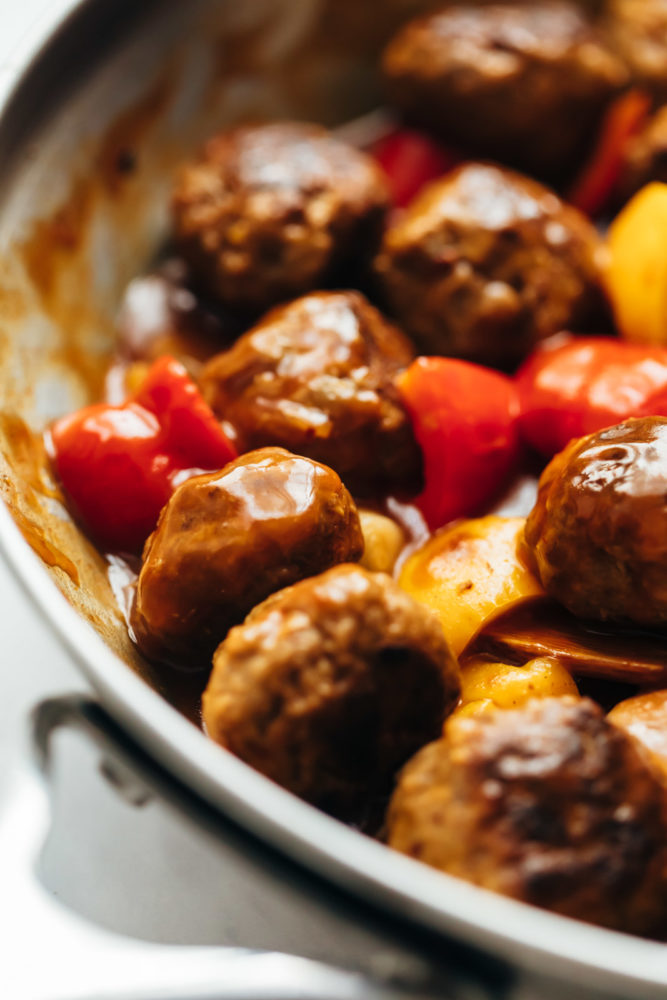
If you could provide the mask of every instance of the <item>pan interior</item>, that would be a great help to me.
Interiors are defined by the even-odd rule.
[[[396,24],[435,3],[424,0],[383,0],[383,4],[363,4],[356,0],[258,0],[246,4],[213,0],[146,2],[145,15],[130,33],[120,31],[110,50],[106,38],[86,35],[86,58],[61,61],[57,38],[47,53],[58,70],[58,87],[43,78],[44,54],[27,72],[0,119],[0,425],[0,494],[25,540],[66,599],[109,648],[85,643],[81,629],[71,629],[71,645],[104,694],[115,693],[121,719],[135,721],[150,702],[141,697],[139,710],[123,704],[128,668],[159,690],[159,682],[134,650],[114,596],[109,566],[71,521],[45,459],[43,432],[50,420],[98,398],[113,345],[115,317],[124,287],[153,260],[167,236],[169,192],[175,168],[213,131],[240,120],[298,118],[338,124],[376,107],[379,97],[373,61]],[[394,909],[443,930],[487,926],[479,940],[516,958],[524,949],[527,927],[535,938],[533,966],[547,953],[551,972],[559,966],[566,939],[551,940],[551,929],[567,924],[548,914],[518,913],[522,908],[431,872],[404,858],[394,858],[389,874],[385,850],[296,802],[276,788],[266,787],[266,800],[277,806],[264,825],[275,827],[273,840],[325,874],[334,875]],[[176,715],[170,729],[167,708],[133,676],[134,688],[144,690],[163,712],[146,713],[146,739],[167,765],[198,784],[198,790],[250,825],[261,811],[249,793],[269,783],[221,754]],[[574,967],[623,964],[622,950],[607,933],[574,925],[569,938]],[[631,974],[656,985],[665,979],[654,945],[628,940],[635,957]],[[14,565],[21,563],[21,553],[12,543]],[[277,833],[283,804],[287,820]]]
[[[133,649],[110,585],[109,566],[73,525],[45,460],[42,432],[51,419],[100,398],[114,337],[114,322],[122,292],[132,277],[145,270],[167,235],[169,194],[175,167],[217,129],[240,121],[294,118],[337,124],[376,106],[379,97],[373,64],[382,43],[400,20],[429,4],[391,0],[378,9],[346,0],[256,0],[251,5],[199,0],[186,4],[173,1],[146,6],[155,10],[106,51],[105,38],[87,28],[87,42],[101,47],[97,61],[88,49],[62,78],[63,62],[51,57],[60,74],[53,92],[40,63],[27,75],[6,112],[3,145],[6,158],[0,206],[0,491],[23,535],[67,599],[126,663],[156,686],[158,682]],[[32,131],[25,124],[31,113],[37,121]],[[52,106],[44,106],[44,95],[52,93]]]

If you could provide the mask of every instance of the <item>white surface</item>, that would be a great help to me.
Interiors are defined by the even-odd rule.
[[[0,96],[11,84],[16,74],[17,67],[21,66],[31,30],[37,22],[44,20],[53,20],[60,16],[61,12],[71,6],[70,0],[0,0]]]

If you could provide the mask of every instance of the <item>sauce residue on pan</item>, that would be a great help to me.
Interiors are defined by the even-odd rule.
[[[80,584],[80,576],[77,566],[45,533],[43,528],[44,508],[48,501],[62,501],[48,471],[48,463],[42,439],[31,432],[22,419],[15,414],[0,412],[0,434],[3,456],[12,471],[11,476],[5,470],[0,475],[0,490],[23,536],[31,547],[47,566],[62,570],[76,587]]]

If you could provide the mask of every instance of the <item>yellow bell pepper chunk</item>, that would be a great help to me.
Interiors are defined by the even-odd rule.
[[[556,659],[551,657],[539,657],[521,666],[517,666],[482,660],[472,660],[461,668],[461,701],[458,711],[466,707],[466,714],[475,714],[491,707],[511,709],[519,707],[533,698],[544,698],[568,695],[578,696],[578,689],[568,670]]]
[[[417,600],[430,607],[437,613],[448,641],[454,653],[459,655],[490,618],[522,601],[545,595],[539,583],[518,556],[517,547],[526,521],[522,518],[505,518],[492,515],[486,517],[458,522],[439,531],[422,547],[407,559],[399,575],[398,584]]]
[[[358,512],[364,541],[364,552],[360,562],[363,567],[371,571],[391,574],[400,553],[406,542],[405,534],[399,525],[388,517],[370,510],[359,508]]]
[[[491,699],[481,699],[472,702],[460,703],[446,721],[445,727],[450,718],[465,718],[478,716],[497,707]],[[445,728],[443,725],[443,733]]]
[[[656,345],[667,345],[667,184],[654,182],[644,187],[624,208],[610,227],[608,237],[608,258],[606,268],[606,285],[619,331],[627,340]]]

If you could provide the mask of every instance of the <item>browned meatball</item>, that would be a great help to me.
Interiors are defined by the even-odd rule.
[[[633,740],[605,720],[601,710],[592,701],[567,698],[533,700],[519,710],[492,710],[480,716],[453,719],[445,728],[445,738],[426,747],[404,768],[388,814],[389,845],[441,870],[497,892],[580,919],[632,933],[658,933],[667,923],[667,892],[665,839],[667,811],[661,780]]]
[[[469,164],[427,187],[408,208],[404,216],[387,230],[375,267],[386,299],[407,331],[426,352],[458,356],[490,364],[510,365],[521,359],[540,340],[564,328],[584,328],[599,307],[598,270],[599,239],[586,218],[536,181],[492,165]]]
[[[275,591],[336,564],[361,558],[363,542],[356,506],[335,472],[319,464],[274,447],[245,454],[221,471],[189,479],[177,489],[161,513],[156,530],[146,543],[130,622],[140,649],[150,658],[194,667],[208,664],[215,648],[233,625],[239,623],[256,604]]]
[[[607,0],[605,16],[602,21],[610,45],[626,63],[635,81],[647,88],[660,100],[667,101],[667,0]]]
[[[626,71],[621,61],[607,49],[578,5],[566,2],[477,5],[470,3],[450,6],[406,25],[391,42],[384,56],[384,70],[391,102],[404,111],[411,121],[437,132],[441,137],[483,157],[491,157],[553,179],[573,164],[588,142],[604,107],[626,80]]]
[[[351,259],[360,259],[376,245],[389,198],[382,170],[365,154],[341,142],[317,125],[286,123],[241,127],[211,138],[199,160],[183,168],[172,201],[177,245],[192,265],[202,285],[227,306],[257,311],[316,287]]]
[[[616,197],[619,202],[625,201],[648,183],[655,181],[667,184],[667,104],[650,117],[644,128],[629,141],[626,148],[616,191]],[[665,58],[667,60],[667,39]]]
[[[418,748],[437,734],[444,718],[455,706],[459,692],[459,668],[447,645],[440,624],[432,613],[403,592],[388,576],[368,572],[359,566],[345,565],[277,593],[253,611],[242,625],[232,630],[215,654],[213,671],[203,699],[203,718],[210,737],[268,776],[300,796],[342,817],[354,817],[376,796],[388,791],[394,771]]]
[[[201,390],[217,415],[233,425],[244,449],[278,444],[334,467],[349,488],[358,493],[376,492],[397,484],[418,488],[421,457],[394,384],[394,376],[409,365],[415,353],[406,338],[357,292],[319,292],[272,311],[229,350],[216,356],[205,366],[200,379]]]
[[[525,531],[526,554],[547,592],[576,615],[584,618],[632,622],[642,625],[658,626],[667,622],[667,418],[658,417],[637,418],[574,441],[551,461],[541,477],[537,502],[527,520]]]

